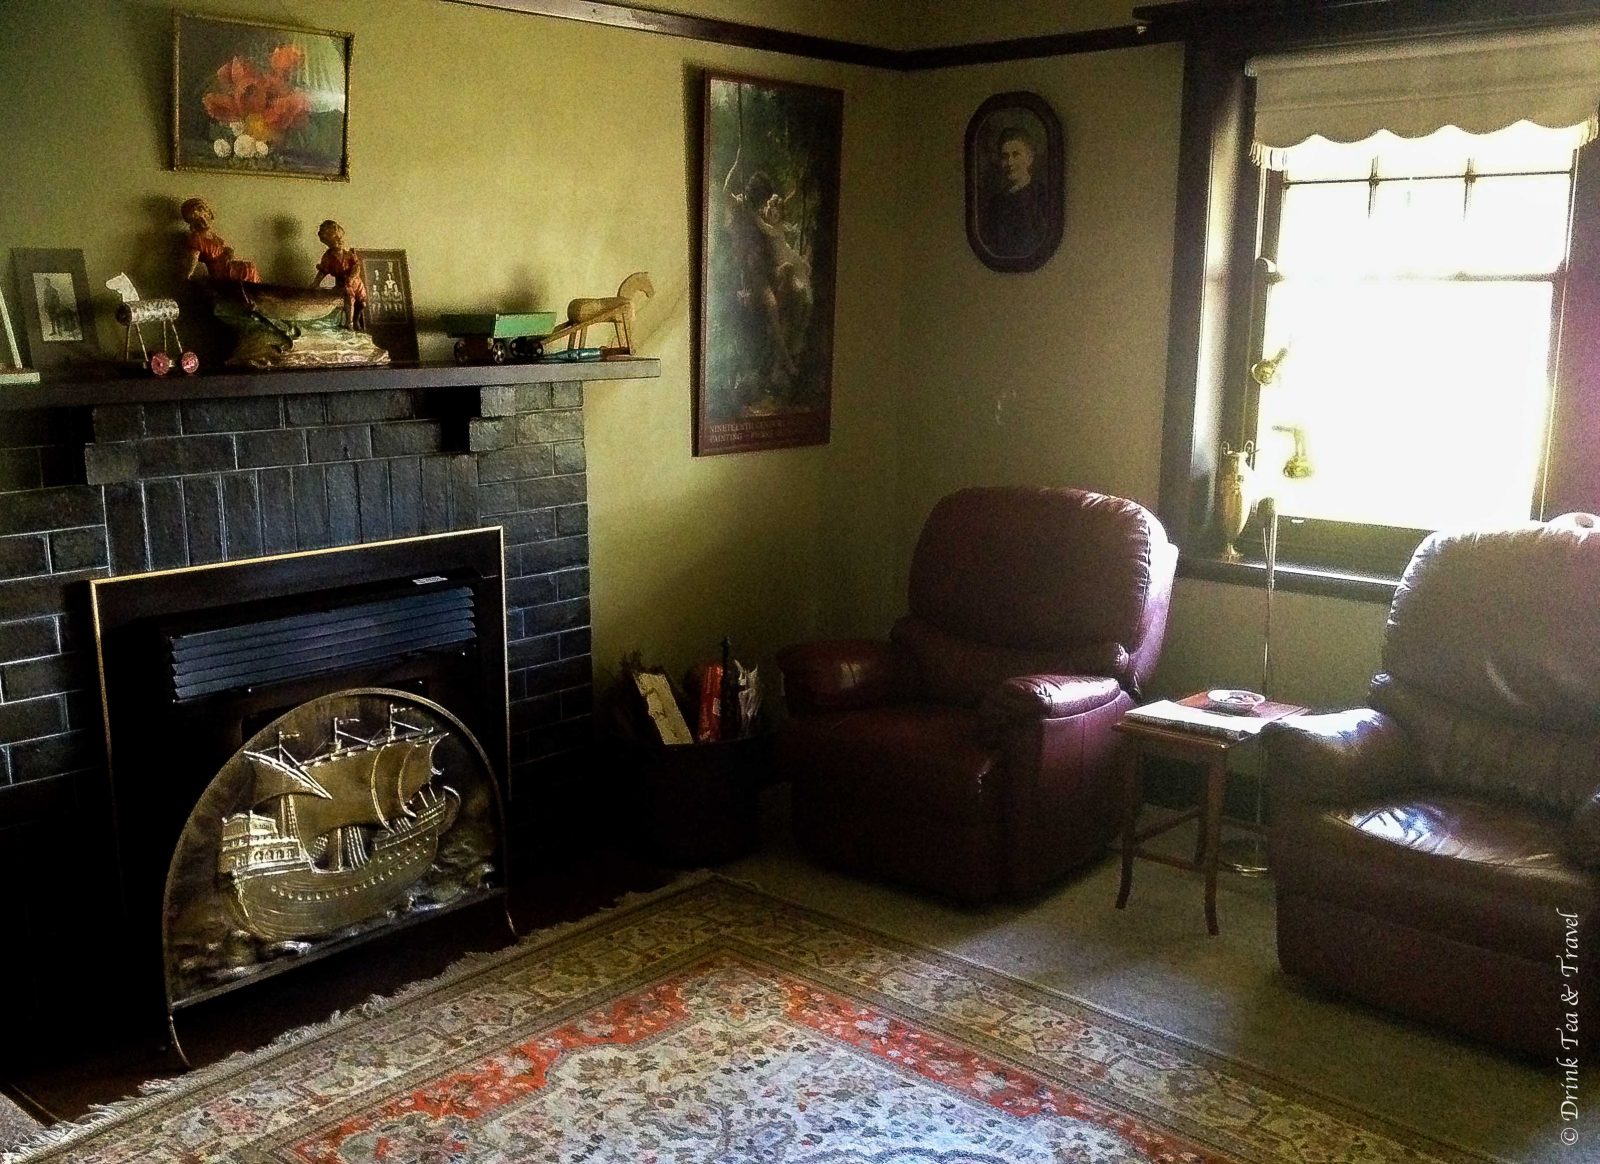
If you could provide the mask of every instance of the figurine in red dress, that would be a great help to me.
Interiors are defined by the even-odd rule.
[[[357,251],[344,245],[344,230],[336,220],[325,220],[318,230],[318,238],[327,248],[317,267],[317,273],[310,285],[314,288],[320,286],[324,278],[331,276],[344,298],[344,320],[346,328],[365,331],[367,291],[361,275],[360,258]]]
[[[204,198],[195,197],[185,200],[181,205],[179,214],[190,227],[186,241],[189,263],[183,278],[192,278],[199,267],[203,265],[212,281],[233,280],[244,282],[260,282],[259,271],[254,263],[236,259],[223,238],[210,229],[215,217],[215,211]]]

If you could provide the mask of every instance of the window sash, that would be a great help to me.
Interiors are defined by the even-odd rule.
[[[1304,302],[1351,292],[1356,314],[1387,311],[1387,305],[1359,304],[1362,298],[1428,297],[1434,289],[1444,296],[1484,294],[1540,297],[1533,317],[1550,321],[1535,350],[1525,345],[1521,362],[1526,408],[1508,411],[1506,423],[1520,423],[1524,430],[1515,473],[1494,444],[1479,448],[1476,462],[1507,470],[1501,476],[1527,482],[1526,502],[1513,497],[1485,520],[1517,520],[1539,512],[1548,467],[1546,450],[1553,410],[1552,388],[1565,276],[1565,262],[1557,262],[1556,270],[1424,275],[1408,272],[1358,275],[1309,271],[1297,276],[1276,274],[1256,280],[1250,350],[1275,353],[1288,339],[1292,353],[1282,366],[1282,381],[1246,392],[1242,431],[1258,436],[1258,487],[1278,495],[1281,514],[1280,553],[1283,562],[1357,573],[1397,574],[1422,536],[1446,522],[1404,520],[1417,509],[1401,504],[1391,505],[1381,521],[1366,522],[1313,505],[1300,505],[1317,516],[1296,515],[1296,485],[1280,476],[1290,443],[1287,433],[1272,433],[1272,425],[1295,420],[1293,402],[1289,400],[1298,361],[1302,389],[1316,383],[1317,345],[1312,339],[1297,345],[1273,316],[1272,304],[1298,295]],[[1262,242],[1268,257],[1275,257],[1282,230],[1283,196],[1293,185],[1281,173],[1263,173]],[[1325,439],[1319,449],[1314,426],[1306,425],[1311,462],[1326,467],[1329,453],[1341,459],[1341,476],[1352,473],[1352,441],[1347,437],[1342,451]],[[1329,390],[1330,378],[1337,389],[1338,368],[1325,368],[1321,383],[1323,411],[1342,403]],[[1408,439],[1426,441],[1430,433],[1410,434],[1388,442],[1386,458],[1405,457]],[[1426,377],[1430,364],[1421,338],[1417,357],[1403,376]],[[1567,213],[1559,213],[1564,258]],[[1368,408],[1381,421],[1387,409],[1372,407],[1370,391]],[[1239,548],[1249,551],[1252,540],[1248,533]],[[1525,298],[1521,308],[1525,320],[1531,307]],[[1571,197],[1571,173],[1562,176]],[[1493,327],[1493,317],[1473,330]]]

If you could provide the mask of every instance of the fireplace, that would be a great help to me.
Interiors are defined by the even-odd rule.
[[[505,543],[505,668],[496,681],[509,692],[510,756],[506,795],[518,879],[568,866],[596,843],[601,830],[549,825],[603,817],[605,787],[593,777],[589,541],[583,407],[586,382],[656,378],[659,361],[632,359],[578,364],[399,367],[208,375],[176,382],[144,376],[10,386],[0,400],[0,746],[0,877],[15,888],[0,897],[0,929],[10,944],[0,963],[0,996],[11,1006],[14,1027],[58,1039],[66,1023],[90,1040],[121,1015],[137,1015],[160,982],[131,984],[102,973],[107,949],[128,950],[121,909],[123,857],[117,836],[108,778],[89,581],[499,526]],[[263,706],[235,728],[232,741],[206,740],[218,767],[274,716]],[[159,934],[161,872],[155,901],[126,923],[141,935]],[[186,802],[164,821],[172,845],[201,788],[185,787]],[[497,761],[504,728],[472,726]],[[394,578],[421,577],[414,557],[400,551]],[[379,678],[364,685],[417,689]],[[204,721],[189,730],[217,733]],[[159,967],[159,953],[138,963]]]
[[[114,884],[132,940],[153,975],[159,970],[169,1021],[176,1011],[387,932],[503,896],[507,882],[504,811],[508,749],[503,533],[492,528],[97,580],[91,588],[117,841]]]

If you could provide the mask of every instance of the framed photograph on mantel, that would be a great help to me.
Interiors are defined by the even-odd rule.
[[[352,36],[341,33],[174,13],[172,127],[174,169],[348,180],[347,140],[349,77]]]
[[[698,456],[828,443],[829,439],[843,102],[840,90],[721,74],[707,74],[703,98],[703,216],[698,367],[694,452]]]
[[[1059,120],[1044,98],[1029,92],[1007,92],[990,97],[981,104],[967,126],[964,157],[966,230],[972,251],[988,268],[1003,272],[1035,271],[1053,256],[1062,238],[1064,215],[1064,138]]]
[[[83,250],[18,248],[11,251],[27,339],[28,356],[32,367],[42,373],[61,372],[93,361],[98,353]]]
[[[367,290],[366,318],[368,330],[376,344],[388,352],[393,362],[417,362],[418,346],[414,322],[411,289],[405,251],[358,248],[362,278]]]

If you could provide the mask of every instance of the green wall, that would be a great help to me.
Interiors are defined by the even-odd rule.
[[[1071,483],[1155,501],[1163,393],[1182,52],[1169,46],[904,75],[427,0],[196,0],[184,9],[355,33],[348,184],[168,171],[170,6],[150,0],[5,0],[0,14],[0,246],[82,247],[103,307],[102,346],[118,344],[104,279],[126,269],[148,296],[171,291],[177,201],[201,193],[218,209],[218,229],[270,279],[309,281],[322,218],[339,218],[354,245],[407,249],[426,358],[444,358],[447,343],[430,322],[447,310],[557,308],[576,295],[607,294],[632,269],[650,270],[658,293],[640,308],[640,350],[663,360],[660,380],[593,384],[586,391],[596,668],[603,680],[630,649],[676,668],[712,651],[724,632],[758,660],[786,642],[821,633],[880,633],[901,607],[907,554],[927,506],[950,487],[996,481]],[[690,273],[698,224],[689,129],[698,118],[697,70],[707,67],[834,86],[846,93],[832,442],[825,447],[699,459],[690,456],[692,369]],[[1067,135],[1067,234],[1057,257],[1033,275],[998,275],[980,266],[965,244],[960,156],[966,119],[986,95],[1020,87],[1043,93],[1061,116]],[[950,43],[1126,23],[1124,0],[1015,4],[984,11],[927,0],[871,5],[836,0],[670,0],[676,10],[891,46]],[[1375,663],[1382,607],[1281,595],[1274,616],[1282,692],[1329,704],[1358,698]],[[1258,682],[1261,592],[1187,581],[1177,589],[1162,689]]]
[[[1181,45],[1166,45],[922,73],[909,78],[910,165],[906,182],[917,227],[909,241],[904,389],[899,417],[898,565],[908,554],[921,518],[938,496],[963,484],[993,482],[1069,484],[1127,496],[1156,507],[1164,403],[1183,58]],[[998,274],[982,266],[966,243],[961,175],[963,136],[970,115],[987,95],[1023,88],[1045,96],[1062,121],[1066,145],[1066,234],[1055,257],[1033,274]],[[1377,664],[1386,607],[1376,604],[1279,593],[1273,608],[1273,694],[1320,707],[1360,702]],[[1255,589],[1180,579],[1174,595],[1167,648],[1153,685],[1158,694],[1179,694],[1215,686],[1261,686],[1265,594]],[[945,21],[946,38],[982,40],[989,20],[963,5],[968,22]],[[1126,23],[1094,4],[1102,24]]]
[[[429,325],[442,310],[559,308],[576,295],[611,294],[628,271],[650,270],[657,295],[640,305],[639,349],[662,360],[661,379],[590,385],[586,399],[596,667],[604,675],[632,648],[677,667],[713,653],[724,632],[752,656],[824,630],[884,624],[887,506],[897,458],[892,431],[898,284],[901,78],[881,72],[428,0],[308,0],[186,4],[186,9],[353,32],[349,183],[169,171],[170,6],[148,1],[5,0],[0,19],[0,246],[82,247],[102,311],[102,346],[121,344],[103,281],[125,268],[146,296],[170,293],[179,200],[204,194],[218,210],[217,229],[270,280],[308,282],[320,250],[314,231],[324,217],[341,220],[353,245],[407,249],[425,358],[447,358],[446,339]],[[691,457],[691,270],[699,210],[689,180],[698,167],[686,128],[699,117],[698,69],[709,67],[834,86],[847,92],[832,443],[824,447],[702,459]],[[746,0],[744,19],[784,8]]]

